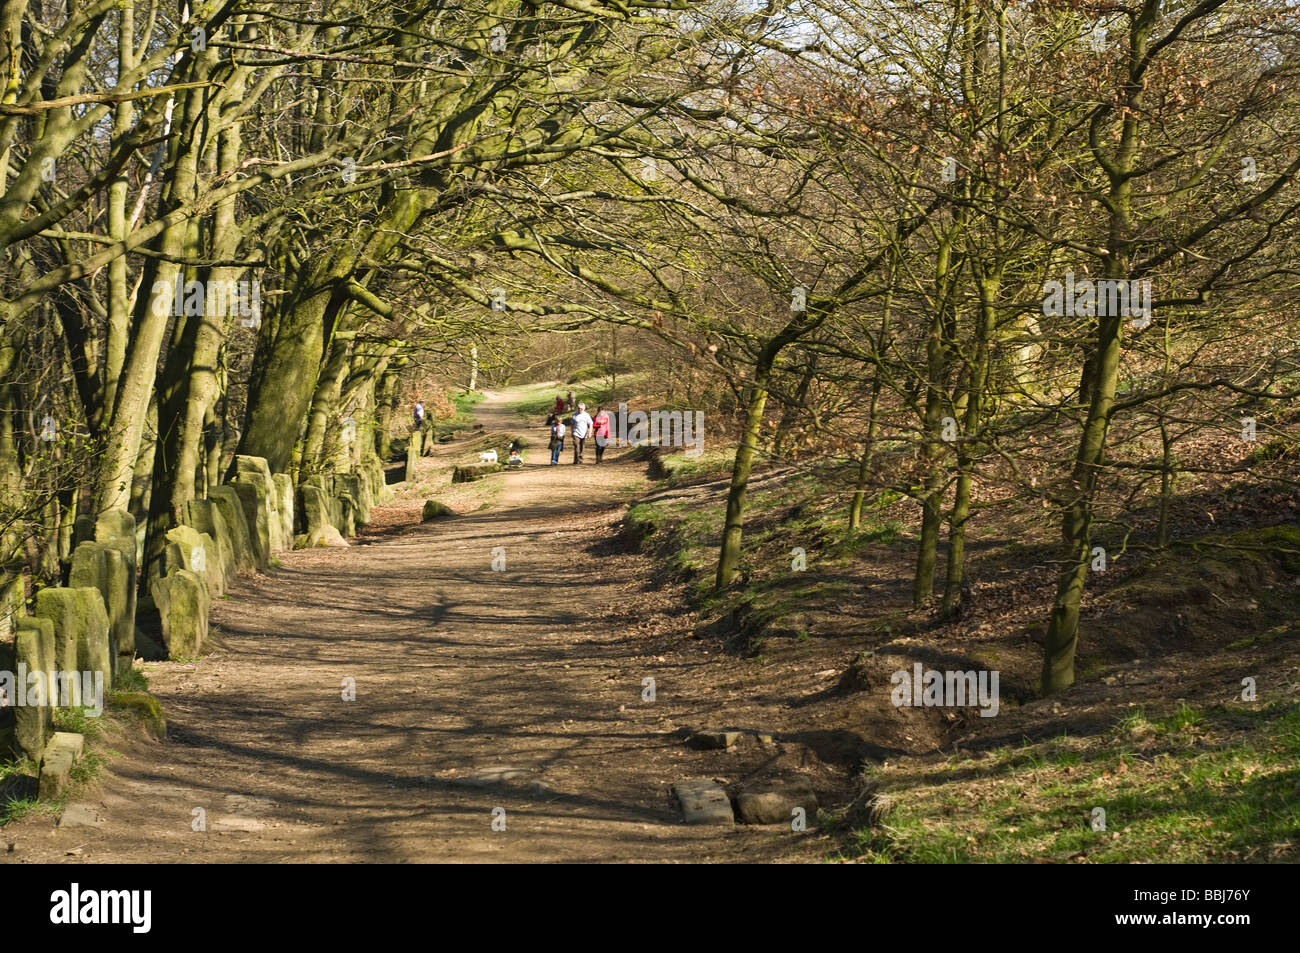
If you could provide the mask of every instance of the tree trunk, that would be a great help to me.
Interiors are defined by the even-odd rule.
[[[217,369],[227,322],[234,316],[230,313],[207,313],[209,306],[217,303],[219,296],[208,293],[215,287],[225,289],[226,311],[240,312],[232,291],[245,270],[238,267],[214,267],[204,272],[202,313],[177,318],[165,369],[160,376],[159,416],[160,426],[144,563],[145,579],[166,548],[165,532],[180,522],[185,504],[207,490],[205,485],[196,487],[196,479],[200,476],[205,422],[217,396]],[[186,244],[189,256],[200,259],[207,250],[216,261],[234,258],[242,236],[236,221],[236,200],[232,197],[218,204],[214,210],[206,243],[198,220],[192,221]],[[242,139],[238,122],[221,131],[215,145],[215,169],[218,176],[230,173],[239,163]],[[228,83],[232,96],[243,95],[245,71],[240,71]],[[251,289],[249,299],[238,301],[241,306],[252,301]]]
[[[1156,545],[1162,549],[1167,547],[1169,539],[1169,519],[1174,480],[1173,453],[1173,442],[1163,408],[1160,411],[1159,425],[1161,440],[1161,485],[1159,501],[1157,536]]]
[[[1093,501],[1103,461],[1110,409],[1116,391],[1120,350],[1120,318],[1108,317],[1100,322],[1090,404],[1071,478],[1072,499],[1066,504],[1062,527],[1064,568],[1059,578],[1056,595],[1046,635],[1042,688],[1046,695],[1068,687],[1074,682],[1074,660],[1077,642],[1080,606],[1089,566],[1090,534],[1094,512]]]
[[[102,377],[101,401],[98,407],[86,409],[92,433],[102,432],[104,423],[112,412],[125,359],[131,314],[131,299],[127,256],[118,256],[108,264],[107,324]],[[127,212],[129,180],[124,169],[109,186],[107,200],[107,228],[109,237],[117,241],[125,241],[129,226]],[[119,8],[118,79],[136,66],[134,28],[134,4],[126,3]],[[115,107],[112,134],[115,146],[130,133],[134,115],[134,104],[128,100]]]
[[[868,428],[859,463],[855,485],[855,491],[850,505],[848,530],[851,535],[859,528],[866,495],[866,488],[871,469],[871,465],[874,453],[875,436],[878,428],[876,416],[881,386],[881,376],[878,369],[873,379],[869,407]]]
[[[176,261],[182,260],[191,239],[191,222],[183,220],[166,227],[158,239],[158,248],[167,257],[149,260],[144,269],[141,291],[135,302],[132,334],[114,403],[102,473],[97,486],[96,498],[98,511],[127,507],[131,497],[131,476],[138,454],[146,409],[154,389],[161,349],[172,308],[154,304],[157,295],[166,295],[182,272]],[[201,90],[188,93],[169,170],[169,189],[162,208],[164,213],[190,199],[196,188],[199,146],[184,134],[199,127],[205,108],[205,93]]]
[[[320,472],[325,466],[328,455],[325,451],[327,432],[338,417],[339,398],[343,382],[348,370],[351,351],[349,342],[336,340],[332,346],[329,359],[320,374],[312,401],[300,456],[296,480],[301,483],[306,477]]]
[[[757,369],[753,385],[748,396],[745,425],[741,441],[737,449],[727,501],[724,531],[720,552],[715,585],[720,590],[732,584],[738,572],[742,543],[744,510],[748,484],[751,474],[768,394],[766,386],[770,371],[770,363]]]
[[[1000,282],[1000,273],[977,280],[979,317],[976,326],[975,351],[969,373],[963,427],[963,438],[957,445],[958,476],[954,503],[949,520],[949,546],[944,594],[941,604],[941,614],[947,615],[955,611],[960,601],[964,578],[966,524],[970,516],[970,502],[973,479],[974,442],[982,426],[984,399],[989,377],[989,346],[996,324],[995,300]]]
[[[391,438],[390,429],[399,398],[398,387],[398,373],[391,369],[380,378],[376,393],[376,430],[374,436],[374,451],[382,463],[389,462],[391,455]]]
[[[939,248],[936,263],[936,295],[935,312],[927,345],[927,374],[921,455],[923,482],[919,499],[922,509],[922,522],[913,589],[913,606],[918,609],[928,604],[932,596],[938,542],[942,525],[942,500],[946,474],[941,459],[944,453],[943,428],[943,410],[948,401],[945,383],[948,375],[951,333],[949,312],[953,308],[952,243],[960,228],[960,220],[946,234]]]
[[[1075,680],[1074,668],[1081,601],[1088,573],[1095,494],[1104,460],[1105,447],[1117,385],[1121,346],[1121,315],[1098,315],[1095,344],[1085,364],[1082,392],[1088,407],[1062,518],[1062,568],[1046,633],[1041,687],[1044,695],[1069,687]],[[1144,77],[1136,71],[1145,61],[1150,33],[1159,14],[1159,3],[1146,3],[1132,27],[1130,73],[1124,84],[1120,140],[1114,157],[1106,160],[1094,149],[1110,184],[1107,203],[1109,223],[1104,278],[1127,281],[1132,239],[1131,209],[1132,173],[1137,163]]]

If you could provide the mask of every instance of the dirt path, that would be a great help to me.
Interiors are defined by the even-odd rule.
[[[55,826],[51,816],[32,815],[3,829],[10,862],[169,862],[668,861],[818,859],[826,845],[819,837],[767,829],[686,827],[669,799],[669,786],[680,777],[716,776],[730,755],[689,751],[671,733],[681,724],[701,727],[700,692],[676,693],[709,660],[707,648],[682,639],[685,620],[675,598],[662,596],[649,581],[648,562],[612,544],[622,501],[644,483],[644,466],[617,455],[600,465],[548,467],[544,448],[536,447],[525,471],[498,475],[505,488],[486,509],[464,512],[485,489],[476,483],[459,498],[444,484],[428,494],[447,499],[461,516],[362,539],[348,549],[286,553],[266,576],[245,577],[214,610],[218,647],[196,663],[149,664],[150,688],[164,704],[171,737],[163,744],[123,741],[102,780],[80,798],[83,826]],[[520,433],[498,393],[478,410],[489,432]],[[420,482],[439,482],[463,444],[442,446]],[[381,524],[417,514],[423,494],[386,510]],[[656,678],[657,701],[642,702],[643,678]],[[341,699],[345,678],[355,679],[356,701]],[[191,830],[197,807],[205,811],[207,831]],[[497,547],[504,547],[505,571],[491,568]]]

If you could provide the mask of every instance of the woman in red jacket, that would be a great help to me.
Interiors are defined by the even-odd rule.
[[[593,419],[593,434],[595,445],[596,461],[597,465],[601,462],[605,448],[609,441],[610,435],[610,415],[598,404],[596,415]]]

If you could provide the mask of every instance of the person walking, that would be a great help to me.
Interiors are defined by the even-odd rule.
[[[557,465],[563,447],[566,428],[562,420],[556,415],[552,415],[552,420],[550,433],[551,465]]]
[[[572,419],[573,431],[572,429],[574,456],[573,464],[583,464],[583,454],[586,440],[590,433],[593,425],[593,418],[586,412],[585,403],[579,403],[577,412]]]
[[[422,400],[417,399],[413,409],[414,427],[418,430],[422,428],[425,417],[425,409]]]
[[[573,391],[569,390],[567,397],[566,405],[568,410],[572,411],[574,408],[574,401],[575,399]]]
[[[596,464],[601,464],[603,455],[610,438],[610,415],[598,403],[596,415],[593,420],[593,426],[592,430],[595,447]]]

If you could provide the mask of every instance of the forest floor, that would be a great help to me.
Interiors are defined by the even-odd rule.
[[[650,557],[630,552],[617,536],[627,500],[646,489],[645,463],[615,450],[597,467],[589,445],[584,465],[549,466],[539,422],[525,423],[510,410],[511,393],[501,391],[474,409],[483,431],[439,446],[349,548],[286,552],[266,575],[245,575],[214,608],[211,648],[198,660],[144,664],[150,690],[164,705],[167,741],[154,743],[129,732],[105,736],[114,749],[101,772],[64,811],[63,819],[35,810],[3,827],[7,862],[269,862],[818,861],[834,849],[817,827],[687,827],[670,796],[672,783],[693,776],[730,781],[757,772],[795,768],[823,794],[847,791],[849,772],[816,756],[821,738],[794,738],[761,748],[755,740],[730,751],[695,751],[684,745],[681,729],[715,728],[734,718],[736,658],[709,665],[711,646],[695,636],[678,592],[655,581]],[[450,469],[521,433],[533,440],[524,469],[452,486]],[[450,505],[456,516],[421,524],[420,509],[428,496]],[[655,680],[654,701],[643,700],[648,677]],[[347,679],[355,680],[355,700],[344,700]]]

